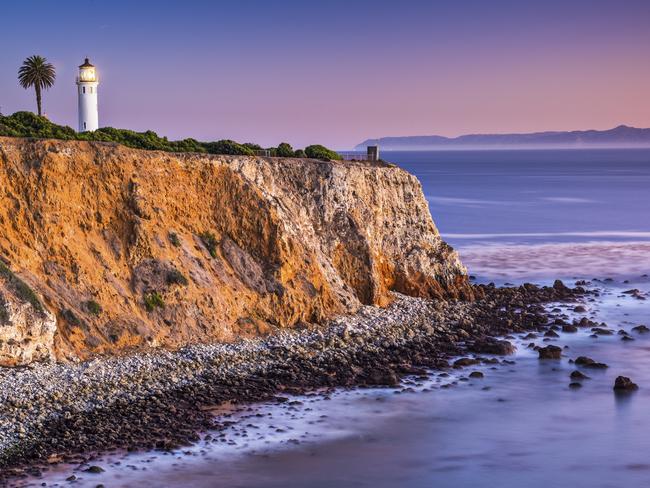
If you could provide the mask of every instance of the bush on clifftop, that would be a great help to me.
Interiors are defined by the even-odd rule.
[[[337,153],[321,145],[311,145],[305,148],[305,150],[307,157],[315,159],[330,160],[340,160],[341,156]]]
[[[276,155],[279,157],[294,157],[294,151],[291,145],[287,143],[284,142],[279,144],[276,151]]]
[[[238,155],[254,155],[254,151],[248,147],[231,140],[220,140],[220,141],[204,143],[203,144],[208,153],[215,154]]]

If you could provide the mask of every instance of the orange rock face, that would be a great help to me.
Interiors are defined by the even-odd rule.
[[[134,150],[112,144],[0,138],[0,259],[41,296],[46,309],[57,317],[53,349],[57,359],[85,358],[95,353],[113,353],[133,347],[155,346],[176,347],[189,343],[232,340],[238,337],[264,334],[279,328],[321,322],[336,315],[353,312],[362,304],[387,305],[391,290],[413,295],[436,298],[473,298],[464,269],[455,252],[442,241],[434,225],[417,179],[397,167],[297,159],[177,154]]]

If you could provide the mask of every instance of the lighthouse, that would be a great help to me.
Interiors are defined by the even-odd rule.
[[[90,63],[87,57],[84,63],[79,66],[79,74],[76,81],[78,89],[78,114],[79,132],[93,131],[97,130],[99,126],[98,117],[98,100],[97,89],[99,82],[95,66]]]

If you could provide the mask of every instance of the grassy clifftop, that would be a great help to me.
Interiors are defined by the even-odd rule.
[[[192,138],[188,138],[176,141],[170,141],[165,137],[161,137],[153,131],[137,132],[126,129],[118,129],[110,127],[104,127],[92,132],[77,133],[71,127],[54,124],[45,117],[39,116],[32,112],[17,112],[10,116],[0,115],[0,136],[94,141],[115,142],[131,148],[172,152],[189,152],[228,155],[255,155],[255,151],[265,149],[258,145],[251,143],[242,144],[231,140],[222,140],[207,142],[198,141]],[[309,146],[303,150],[294,151],[288,143],[282,143],[276,148],[267,148],[271,156],[294,157],[308,157],[318,159],[336,160],[341,158],[338,154],[320,145]]]

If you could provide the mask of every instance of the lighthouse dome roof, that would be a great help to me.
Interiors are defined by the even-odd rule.
[[[89,62],[89,58],[85,58],[85,60],[83,64],[79,66],[79,68],[83,68],[94,67],[94,65],[93,65]]]

